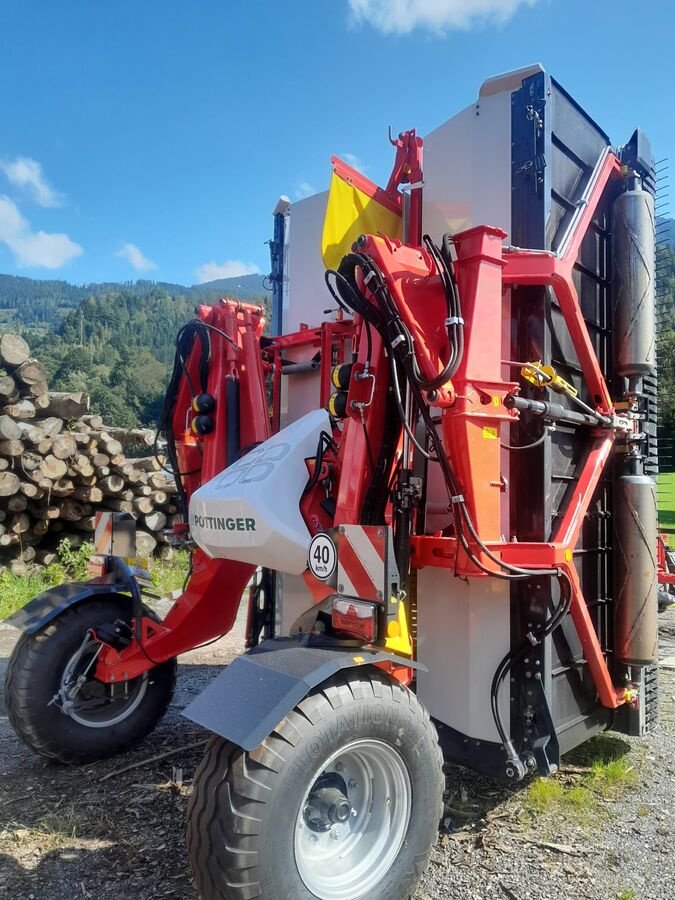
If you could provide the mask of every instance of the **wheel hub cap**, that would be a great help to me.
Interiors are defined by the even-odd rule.
[[[412,808],[412,792],[409,774],[402,758],[395,748],[378,740],[353,741],[334,754],[316,775],[302,802],[296,822],[294,845],[296,862],[300,876],[307,889],[320,900],[356,900],[371,891],[385,876],[393,864],[405,840]]]

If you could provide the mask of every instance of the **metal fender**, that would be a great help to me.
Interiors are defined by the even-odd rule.
[[[62,584],[39,594],[22,608],[5,620],[4,624],[10,625],[30,636],[41,630],[51,621],[68,609],[93,597],[123,592],[133,594],[129,597],[130,609],[134,601],[138,587],[131,576],[127,577],[120,571],[98,577],[86,582]]]
[[[385,652],[341,645],[321,646],[303,643],[304,639],[285,637],[267,640],[236,659],[182,712],[184,716],[249,752],[258,746],[293,708],[314,688],[340,670],[386,661],[421,670],[425,667],[408,659]]]

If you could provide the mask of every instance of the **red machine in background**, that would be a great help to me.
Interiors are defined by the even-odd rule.
[[[143,604],[142,583],[124,560],[109,558],[106,573],[84,585],[65,585],[35,599],[13,622],[25,631],[10,665],[7,706],[13,726],[33,750],[70,763],[94,759],[128,746],[154,725],[172,695],[176,656],[231,630],[246,586],[250,584],[246,653],[235,660],[185,712],[216,734],[195,777],[188,836],[193,867],[202,896],[233,898],[408,898],[431,851],[441,810],[442,756],[517,782],[531,772],[554,773],[564,751],[604,727],[642,733],[653,723],[657,580],[655,487],[648,470],[654,339],[652,162],[638,133],[619,154],[579,112],[589,157],[579,176],[551,188],[531,163],[526,188],[518,187],[521,165],[510,166],[511,230],[487,224],[451,229],[434,239],[422,230],[447,203],[426,210],[422,197],[442,190],[423,184],[422,143],[413,130],[399,136],[393,174],[384,191],[340,162],[334,175],[343,212],[351,190],[360,214],[343,230],[329,199],[324,234],[325,283],[337,306],[320,324],[302,323],[289,334],[266,337],[261,308],[229,299],[201,308],[181,331],[161,424],[186,517],[180,537],[193,552],[186,588],[161,623]],[[544,158],[563,142],[538,128],[552,86],[537,67],[481,94],[485,104],[522,105],[526,152]],[[560,198],[570,193],[555,236],[531,250],[513,246],[531,218],[548,222],[551,195]],[[284,271],[275,273],[275,312],[284,310]],[[382,214],[387,226],[364,229]],[[45,647],[54,659],[45,672]]]

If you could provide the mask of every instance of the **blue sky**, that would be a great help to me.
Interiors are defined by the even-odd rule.
[[[675,5],[663,0],[647,3],[648,21],[642,22],[636,4],[615,0],[239,0],[0,0],[0,272],[81,282],[146,278],[185,283],[270,267],[265,242],[271,234],[271,211],[281,192],[293,198],[328,185],[331,154],[352,155],[375,181],[386,182],[392,157],[385,130],[414,127],[426,133],[475,99],[481,82],[491,74],[539,61],[584,105],[617,144],[625,141],[638,123],[649,133],[658,158],[670,155],[675,139],[675,117],[669,77],[675,36]]]

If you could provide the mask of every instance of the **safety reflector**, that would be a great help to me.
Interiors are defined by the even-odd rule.
[[[333,158],[334,166],[327,205],[322,238],[322,256],[326,268],[337,269],[343,256],[351,251],[352,245],[361,234],[382,234],[392,238],[401,238],[401,212],[398,203],[374,183],[338,159]]]
[[[331,620],[333,630],[359,639],[367,643],[373,642],[377,635],[377,608],[375,604],[350,598],[334,597]]]

